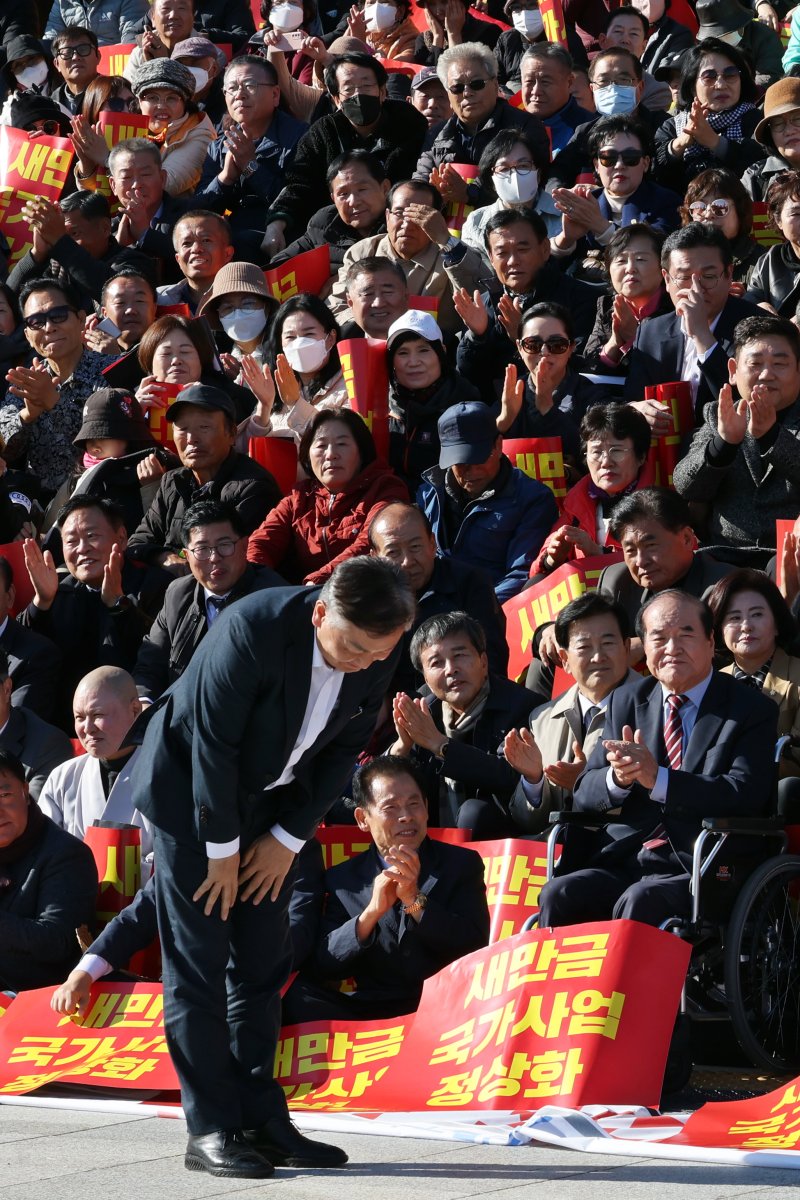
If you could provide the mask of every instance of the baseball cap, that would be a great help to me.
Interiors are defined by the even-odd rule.
[[[486,461],[494,448],[498,435],[496,420],[491,409],[481,401],[471,401],[456,404],[447,409],[439,418],[438,429],[440,445],[439,467],[445,469],[460,464],[479,464]]]
[[[414,77],[411,83],[411,91],[422,89],[427,84],[434,81],[441,83],[436,67],[426,66],[421,69]]]
[[[165,413],[167,421],[173,421],[181,405],[188,404],[211,411],[220,411],[224,413],[234,421],[236,420],[236,411],[233,400],[221,389],[201,383],[196,383],[183,388],[175,401],[170,406]]]
[[[387,335],[387,351],[391,346],[398,336],[404,333],[411,333],[430,342],[443,342],[442,330],[430,312],[417,309],[410,309],[396,319],[389,328]]]

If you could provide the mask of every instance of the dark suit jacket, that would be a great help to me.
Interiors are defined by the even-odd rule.
[[[405,915],[399,901],[383,916],[365,944],[358,941],[355,923],[372,895],[373,881],[384,868],[375,847],[328,870],[325,877],[326,906],[316,951],[307,969],[319,981],[338,981],[354,976],[360,1002],[374,1006],[376,1018],[384,1014],[414,1011],[418,1005],[424,980],[455,960],[489,943],[489,917],[483,874],[483,862],[475,851],[425,838],[420,847],[419,890],[429,898],[421,921]]]
[[[643,843],[662,825],[666,828],[676,871],[691,869],[692,846],[704,817],[753,817],[762,815],[770,804],[775,768],[772,760],[777,733],[778,708],[772,700],[725,675],[714,673],[704,696],[678,772],[671,771],[665,804],[651,800],[649,792],[639,784],[633,785],[613,822],[599,835],[597,859],[604,866],[638,855]],[[643,739],[660,764],[667,765],[664,747],[661,685],[652,677],[614,691],[608,704],[604,737],[619,738],[625,725],[642,731]],[[573,792],[573,811],[601,813],[618,803],[608,795],[606,752],[600,740],[590,754],[586,769],[578,779]]]
[[[10,752],[22,762],[32,798],[37,801],[45,780],[53,768],[73,757],[73,749],[69,737],[60,729],[42,720],[34,713],[23,708],[12,708],[5,728],[0,735],[0,749]]]
[[[50,639],[28,629],[9,616],[7,625],[0,639],[0,645],[9,657],[9,672],[13,681],[12,705],[33,711],[44,720],[49,720],[55,707],[55,692],[62,660],[61,651]]]
[[[140,646],[133,674],[140,697],[156,699],[182,674],[208,630],[205,594],[201,584],[191,575],[173,581],[168,587],[163,604],[150,630]],[[269,587],[286,586],[285,580],[269,568],[249,564],[226,600],[226,607],[246,595]]]
[[[93,922],[98,883],[93,854],[86,845],[45,817],[46,827],[41,839],[20,861],[0,867],[0,873],[10,879],[10,886],[0,889],[0,989],[14,991],[43,987],[61,983],[80,955],[75,933],[76,927]]]
[[[161,830],[181,841],[227,843],[240,836],[247,841],[279,822],[288,833],[303,840],[310,837],[342,789],[357,758],[372,734],[379,708],[394,672],[398,651],[364,671],[345,674],[335,708],[315,745],[298,760],[291,785],[263,792],[281,774],[295,744],[306,708],[313,649],[312,609],[320,592],[310,588],[274,588],[248,596],[221,613],[181,677],[156,706],[146,712],[133,736],[147,729],[132,781],[135,806]]]
[[[680,380],[684,359],[686,340],[681,328],[681,318],[675,313],[647,319],[639,326],[629,357],[629,369],[623,397],[629,401],[642,399],[647,386]],[[699,423],[705,405],[718,399],[720,388],[728,382],[728,360],[733,354],[733,333],[738,322],[759,312],[756,306],[736,297],[729,297],[720,314],[715,333],[717,344],[708,359],[700,365],[700,380],[695,407],[696,418]]]
[[[651,590],[640,587],[633,579],[624,561],[605,568],[598,579],[598,592],[622,605],[633,624],[641,606],[655,594]],[[719,561],[703,550],[697,550],[694,554],[692,563],[686,575],[674,585],[694,596],[701,598],[718,581],[736,569],[733,565]]]

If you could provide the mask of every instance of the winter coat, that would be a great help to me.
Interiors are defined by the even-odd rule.
[[[97,36],[100,46],[131,43],[135,41],[136,32],[149,9],[148,0],[97,0],[96,4],[89,0],[55,0],[50,11],[44,35],[45,40],[50,40],[56,35],[64,32],[67,27],[78,26],[90,29]]]

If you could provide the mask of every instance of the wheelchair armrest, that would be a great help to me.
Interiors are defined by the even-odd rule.
[[[596,812],[576,812],[566,811],[550,812],[549,821],[550,826],[559,825],[592,826],[605,825],[613,818],[613,810],[605,810]]]
[[[719,833],[742,834],[769,837],[784,834],[785,822],[781,816],[761,817],[703,818],[702,827],[710,831]]]

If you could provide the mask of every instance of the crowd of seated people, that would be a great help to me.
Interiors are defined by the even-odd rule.
[[[687,853],[703,815],[759,815],[770,801],[761,787],[777,733],[800,731],[798,648],[799,537],[780,543],[777,524],[800,517],[800,146],[799,17],[784,56],[777,30],[784,9],[765,0],[633,0],[610,13],[602,0],[565,0],[566,46],[549,42],[537,0],[424,0],[332,6],[261,3],[261,29],[246,3],[126,0],[83,9],[55,0],[7,29],[0,55],[0,124],[69,141],[75,155],[61,196],[26,200],[27,245],[0,221],[0,805],[10,813],[0,844],[0,910],[19,914],[19,942],[0,951],[0,989],[61,983],[80,956],[74,926],[92,926],[93,865],[82,839],[94,821],[134,824],[149,857],[152,834],[125,789],[141,723],[181,676],[212,625],[241,598],[272,587],[317,587],[353,555],[385,556],[405,572],[419,603],[374,731],[335,813],[375,841],[367,855],[325,874],[309,854],[298,890],[299,978],[287,1000],[288,1014],[381,1016],[414,1009],[424,977],[489,939],[476,859],[428,839],[427,824],[469,830],[473,840],[541,836],[552,810],[611,811],[614,827],[580,855],[569,848],[541,903],[546,924],[623,915],[655,923],[687,906]],[[507,677],[514,606],[591,559],[598,588],[536,627],[523,669]],[[139,900],[120,931],[107,935],[65,1005],[153,933],[152,902]],[[104,117],[141,113],[140,132],[108,148]],[[103,47],[136,44],[120,75],[101,71]],[[777,793],[788,806],[800,768],[788,756]],[[559,465],[560,489],[534,452],[540,438]],[[415,962],[400,969],[398,939],[409,931]],[[307,251],[328,264],[306,288]],[[445,935],[455,912],[464,917],[458,944]],[[360,983],[352,1003],[338,988],[349,975]]]

